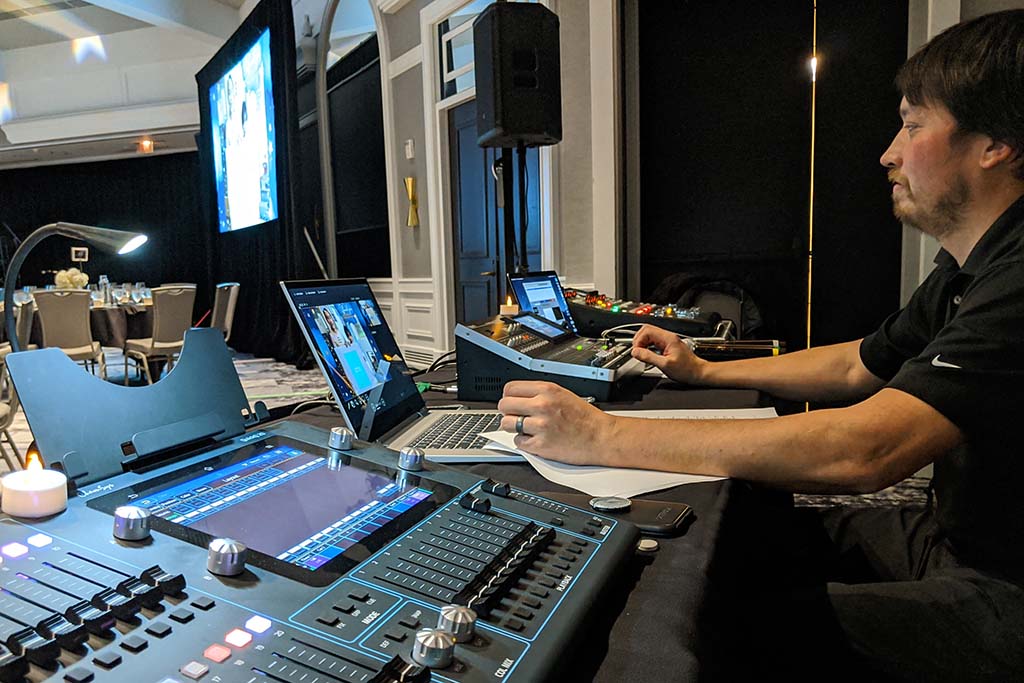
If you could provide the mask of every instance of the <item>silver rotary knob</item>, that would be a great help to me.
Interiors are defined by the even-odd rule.
[[[438,623],[438,628],[451,633],[456,643],[465,643],[471,641],[475,632],[475,625],[477,618],[476,612],[467,606],[451,604],[441,608]]]
[[[117,539],[125,541],[140,541],[150,537],[150,526],[151,514],[147,509],[129,505],[116,508],[114,513],[113,536]]]
[[[328,442],[329,448],[339,450],[351,450],[354,437],[354,433],[346,427],[332,427]]]
[[[433,669],[443,669],[451,664],[455,642],[454,637],[449,632],[439,629],[422,629],[417,632],[414,641],[412,651],[412,658],[415,663]]]
[[[210,542],[208,549],[207,570],[212,573],[221,576],[235,576],[241,574],[244,570],[247,557],[247,546],[243,543],[230,538],[217,538]]]
[[[398,464],[400,469],[408,471],[419,471],[423,469],[424,451],[421,449],[413,447],[404,447],[400,450]]]

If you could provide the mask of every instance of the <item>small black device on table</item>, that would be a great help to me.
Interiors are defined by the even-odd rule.
[[[498,401],[501,397],[504,384],[512,380],[542,380],[553,381],[582,396],[589,396],[599,401],[609,401],[627,380],[642,373],[645,365],[631,357],[631,343],[581,337],[566,327],[531,312],[524,312],[512,318],[498,318],[476,325],[457,325],[455,333],[460,400]]]

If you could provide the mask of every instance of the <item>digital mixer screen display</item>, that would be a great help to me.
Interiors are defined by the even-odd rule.
[[[274,437],[91,501],[88,505],[111,513],[120,505],[131,504],[151,511],[153,528],[204,546],[214,538],[229,537],[246,543],[257,565],[313,585],[326,585],[455,495],[456,490],[418,477],[415,484],[400,484],[386,469],[371,469],[371,464],[321,452],[310,445]]]

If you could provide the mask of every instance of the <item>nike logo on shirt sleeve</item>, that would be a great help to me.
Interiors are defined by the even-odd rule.
[[[961,366],[940,360],[941,354],[937,354],[931,361],[931,365],[935,367],[947,368],[962,369]]]

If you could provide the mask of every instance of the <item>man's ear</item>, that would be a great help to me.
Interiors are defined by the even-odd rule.
[[[1019,161],[1020,153],[1002,141],[988,139],[988,143],[982,152],[980,163],[981,167],[985,169],[991,169],[1001,164],[1012,164],[1017,161]]]

